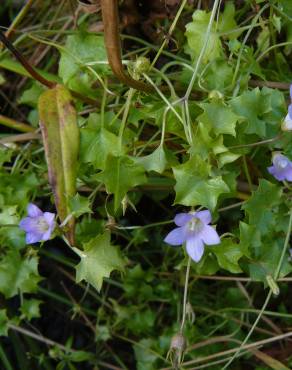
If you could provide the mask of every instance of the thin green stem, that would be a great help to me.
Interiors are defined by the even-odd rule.
[[[22,54],[15,47],[0,29],[0,39],[7,49],[11,50],[10,51],[15,57],[22,65],[33,78],[38,81],[45,86],[49,88],[53,88],[56,84],[48,80],[38,73],[38,71],[34,69]]]
[[[0,124],[1,124],[7,127],[14,129],[18,131],[27,133],[36,131],[36,128],[33,127],[25,123],[20,122],[18,121],[2,115],[0,115]]]
[[[24,5],[13,21],[10,25],[8,29],[5,33],[6,37],[8,37],[9,39],[10,34],[14,32],[14,31],[26,15],[29,11],[34,2],[34,0],[28,0]]]
[[[207,48],[214,19],[217,12],[218,5],[220,1],[221,0],[215,0],[214,3],[211,14],[207,29],[203,47],[202,48],[198,57],[192,77],[187,90],[185,94],[185,98],[187,101],[192,91],[197,75],[198,71],[204,55]]]
[[[287,333],[275,336],[262,340],[248,344],[242,347],[241,350],[251,350],[261,346],[267,344],[282,340],[288,338],[292,336],[292,332]],[[237,351],[239,349],[237,348],[233,348],[235,349],[231,349],[213,354],[205,357],[198,358],[194,360],[187,361],[182,364],[183,366],[194,365],[198,363],[203,362],[209,361],[215,358],[220,357],[231,354]],[[221,369],[223,370],[226,368],[225,367]],[[166,369],[161,369],[164,370],[168,370],[168,368]]]
[[[171,82],[167,76],[161,71],[155,68],[154,67],[155,72],[163,78],[168,86],[171,94],[171,97],[174,99],[178,98],[177,97],[175,90]]]
[[[126,125],[128,115],[132,99],[134,95],[135,91],[135,89],[134,88],[130,88],[128,93],[125,105],[125,109],[124,109],[121,123],[119,133],[119,146],[120,152],[122,149],[123,135]]]
[[[277,48],[280,47],[290,45],[292,45],[292,42],[290,41],[286,42],[284,42],[273,45],[269,47],[265,50],[257,57],[256,61],[258,62],[268,53],[272,50]]]
[[[187,2],[187,0],[183,0],[170,27],[168,33],[168,37],[171,35],[175,28],[178,20]],[[168,41],[168,38],[165,38],[156,55],[154,59],[151,64],[150,69],[154,66],[163,50],[166,45]]]
[[[289,220],[288,229],[285,240],[284,245],[280,259],[275,272],[274,275],[274,280],[277,281],[279,277],[283,262],[285,255],[286,252],[289,245],[290,235],[291,235],[292,223],[292,208],[290,211]]]
[[[165,133],[166,124],[166,120],[168,109],[167,107],[164,111],[163,115],[162,124],[161,138],[160,142],[160,146],[162,147],[164,143]]]
[[[251,27],[250,28],[246,34],[244,38],[238,55],[237,62],[234,73],[232,81],[232,85],[234,88],[240,66],[240,63],[244,48],[245,48],[245,45],[252,31],[261,15],[270,5],[271,4],[266,4],[258,13],[253,19],[251,23]]]
[[[191,259],[192,258],[188,257],[188,261],[187,266],[185,278],[184,292],[183,301],[183,307],[181,324],[180,328],[180,332],[183,333],[185,323],[186,313],[186,308],[188,291],[189,277],[190,271]]]
[[[185,114],[184,119],[185,117],[185,123],[188,133],[188,140],[190,145],[194,144],[193,143],[193,136],[191,124],[191,120],[190,116],[189,107],[187,100],[184,100],[183,103],[183,107]]]
[[[105,127],[104,126],[104,121],[105,107],[107,95],[107,79],[106,77],[104,83],[106,88],[104,90],[103,88],[103,93],[101,105],[100,111],[101,119],[101,128]]]
[[[247,164],[246,157],[244,154],[243,159],[243,165],[246,178],[247,179],[250,191],[252,192],[253,188],[253,186],[249,171]]]
[[[156,85],[151,79],[150,77],[145,74],[143,74],[144,78],[152,85],[157,92],[158,94],[167,105],[172,112],[174,113],[181,123],[183,123],[183,119],[182,118],[177,112],[174,108],[173,105],[178,102],[182,100],[181,99],[177,101],[174,103],[170,103],[163,93],[162,93]]]

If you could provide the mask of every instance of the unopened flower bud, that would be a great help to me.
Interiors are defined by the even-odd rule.
[[[220,91],[216,90],[212,90],[211,93],[210,91],[208,96],[210,100],[214,100],[216,101],[221,100],[223,99],[223,95]]]
[[[122,203],[122,213],[124,217],[125,214],[127,209],[128,203],[128,198],[126,195],[122,200],[121,205]]]
[[[150,62],[148,58],[144,57],[138,57],[136,61],[133,69],[135,74],[140,75],[147,72],[149,70],[150,66]]]
[[[188,320],[189,320],[191,324],[193,324],[195,320],[195,313],[190,302],[187,302],[186,307],[186,316]]]
[[[172,337],[169,352],[168,350],[167,358],[169,358],[175,370],[181,368],[179,367],[183,360],[184,354],[184,352],[186,348],[186,340],[182,333],[177,333]]]
[[[186,342],[185,338],[182,333],[177,333],[172,337],[171,342],[170,349],[174,349],[179,350],[182,352],[185,350],[186,346]]]

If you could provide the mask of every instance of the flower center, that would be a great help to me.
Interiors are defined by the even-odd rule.
[[[287,167],[288,163],[289,162],[285,159],[279,159],[277,162],[277,167],[280,169],[285,169]]]
[[[194,233],[198,233],[203,229],[204,225],[200,219],[195,217],[193,217],[188,223],[188,227],[190,231]]]

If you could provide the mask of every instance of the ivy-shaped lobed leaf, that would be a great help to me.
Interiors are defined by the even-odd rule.
[[[80,262],[76,267],[76,281],[79,282],[83,280],[89,283],[99,291],[101,290],[104,277],[109,277],[113,270],[124,271],[124,260],[121,255],[118,247],[110,244],[110,233],[107,231],[102,234],[95,237],[88,242],[83,244],[83,250],[73,248],[80,258]]]
[[[175,204],[181,204],[187,206],[195,206],[200,205],[212,210],[216,208],[218,197],[222,194],[227,193],[231,190],[229,188],[222,178],[222,176],[211,176],[209,175],[211,171],[210,166],[198,156],[194,154],[188,161],[181,165],[173,167],[174,176],[176,181],[175,190],[176,193]]]
[[[116,212],[119,208],[124,197],[130,189],[138,185],[146,183],[146,179],[145,172],[142,166],[135,163],[130,157],[126,156],[121,156],[117,157],[109,155],[106,161],[105,168],[100,174],[96,175],[96,179],[104,183],[109,194],[114,194],[114,207]]]

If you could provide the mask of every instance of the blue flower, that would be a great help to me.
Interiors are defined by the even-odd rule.
[[[292,181],[292,162],[285,156],[279,153],[277,153],[273,155],[273,159],[272,160],[273,166],[269,167],[268,168],[268,172],[274,176],[277,180],[281,181],[285,180],[290,181]]]
[[[204,244],[209,245],[214,245],[220,243],[220,238],[219,236],[213,227],[208,225],[211,221],[211,215],[208,209],[203,211],[186,213],[180,213],[175,216],[174,222],[178,227],[173,230],[168,234],[164,240],[167,243],[171,245],[181,245],[186,242],[186,250],[188,254],[194,262],[199,262],[203,255],[204,251]]]
[[[288,107],[288,112],[283,122],[282,127],[283,130],[286,131],[292,130],[292,83],[290,86],[290,98],[291,102],[289,106]]]
[[[26,232],[26,243],[29,244],[50,239],[52,233],[56,225],[55,222],[55,214],[48,212],[42,212],[35,204],[29,203],[27,209],[28,217],[23,218],[20,222],[19,227]]]

